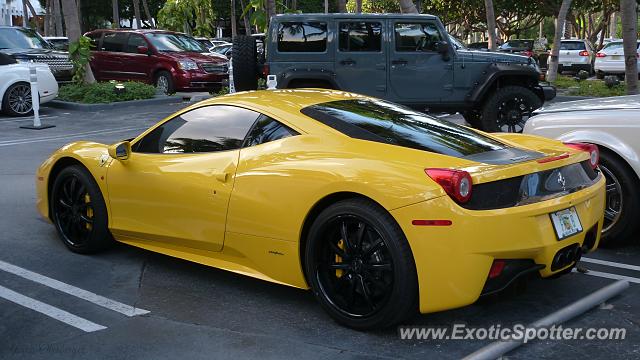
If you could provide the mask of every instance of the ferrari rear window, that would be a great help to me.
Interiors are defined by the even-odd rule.
[[[469,128],[429,116],[423,113],[392,103],[380,100],[365,99],[343,100],[312,105],[302,109],[302,113],[353,138],[379,142],[458,157],[462,157],[485,152],[506,149],[506,145],[496,140],[481,134]]]

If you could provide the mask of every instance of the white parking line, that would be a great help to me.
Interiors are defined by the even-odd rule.
[[[130,317],[149,313],[149,311],[121,303],[85,290],[48,277],[28,270],[8,263],[0,260],[0,270],[2,270],[35,282],[49,287],[67,294],[77,297],[95,304],[102,307],[112,310]]]
[[[106,329],[106,327],[92,322],[55,307],[15,292],[5,287],[0,286],[0,297],[17,304],[38,312],[86,332],[92,332]]]
[[[10,140],[0,141],[0,147],[18,145],[34,143],[41,142],[45,142],[55,140],[61,140],[82,137],[89,135],[96,135],[107,134],[130,131],[137,130],[147,129],[149,127],[132,127],[128,128],[124,128],[113,130],[102,130],[90,131],[81,133],[69,134],[63,134],[55,136],[43,137],[38,138]]]
[[[609,273],[591,270],[589,270],[585,273],[581,274],[587,275],[605,278],[619,280],[625,280],[629,282],[634,283],[640,284],[640,278],[638,278],[627,276]],[[573,269],[572,272],[579,272],[575,269]]]
[[[614,267],[631,270],[638,271],[640,271],[640,266],[632,265],[621,263],[609,261],[586,257],[583,257],[579,260],[585,262],[603,265]]]

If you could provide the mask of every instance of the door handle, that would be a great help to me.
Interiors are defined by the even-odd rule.
[[[347,59],[340,61],[341,66],[342,65],[351,66],[356,64],[356,62],[354,60],[350,59]]]
[[[408,61],[403,59],[392,60],[392,65],[407,65],[408,63]]]
[[[218,173],[214,173],[216,174],[214,175],[216,179],[217,180],[223,183],[225,183],[227,182],[229,177],[229,173],[227,172],[222,172]]]

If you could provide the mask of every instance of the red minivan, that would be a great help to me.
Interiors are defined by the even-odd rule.
[[[168,94],[178,91],[217,91],[228,82],[228,61],[226,57],[211,53],[193,38],[184,34],[161,30],[148,30],[106,29],[92,31],[85,34],[93,43],[92,59],[90,64],[96,80],[101,81],[113,80],[124,81],[139,81],[155,85],[160,92]]]

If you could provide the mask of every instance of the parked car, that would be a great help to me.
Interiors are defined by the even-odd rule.
[[[0,26],[0,51],[13,57],[19,62],[34,62],[47,64],[57,81],[62,83],[71,81],[73,74],[73,65],[69,59],[67,52],[59,51],[52,48],[48,42],[32,29],[19,27]]]
[[[559,54],[558,72],[569,71],[577,72],[583,70],[591,74],[593,73],[593,62],[595,53],[591,46],[590,42],[587,40],[561,40]]]
[[[202,37],[195,37],[195,40],[199,42],[202,46],[210,51],[214,46],[214,45],[208,38]]]
[[[49,67],[45,64],[18,63],[14,58],[8,55],[0,53],[0,111],[12,116],[25,116],[31,114],[33,109],[30,80],[30,66],[35,66],[36,70],[40,103],[45,103],[54,99],[58,93],[58,84]]]
[[[486,42],[478,42],[470,43],[467,47],[468,49],[473,50],[485,51],[489,51],[489,49],[488,42],[484,41]]]
[[[531,39],[513,39],[505,42],[505,43],[498,47],[498,51],[516,54],[523,55],[529,57],[534,57],[534,46],[535,40]]]
[[[447,112],[462,112],[466,120],[474,126],[491,132],[520,130],[531,111],[541,106],[543,102],[555,97],[555,87],[539,84],[540,71],[536,62],[527,57],[503,53],[493,53],[456,49],[439,18],[431,15],[367,14],[285,14],[274,17],[271,22],[265,46],[266,57],[263,66],[258,66],[256,41],[253,37],[238,36],[234,39],[233,56],[234,81],[238,90],[256,89],[259,76],[276,75],[278,88],[316,87],[338,89],[383,98],[419,109]]]
[[[327,313],[343,325],[362,330],[392,326],[407,320],[417,312],[428,313],[464,306],[475,302],[480,296],[496,293],[524,274],[551,278],[570,272],[582,254],[597,249],[605,199],[605,181],[590,159],[597,158],[597,147],[584,144],[565,145],[554,140],[517,134],[489,134],[441,120],[391,102],[342,91],[302,89],[241,92],[200,102],[165,119],[133,139],[109,145],[83,141],[68,144],[53,153],[36,171],[37,208],[40,214],[54,224],[60,238],[70,251],[86,254],[108,248],[112,240],[272,282],[310,290]]]
[[[543,136],[567,142],[583,142],[595,144],[600,148],[600,169],[605,176],[607,192],[602,244],[615,245],[637,239],[640,226],[638,219],[640,212],[640,140],[640,95],[603,98],[557,103],[537,110],[525,126],[524,133]]]
[[[624,76],[625,70],[625,64],[623,46],[623,41],[611,41],[603,49],[596,53],[594,67],[597,78],[602,79],[607,75],[613,75]],[[640,73],[640,62],[638,62],[638,68]],[[640,50],[640,41],[638,41],[638,47]]]
[[[139,81],[155,85],[162,93],[172,93],[176,91],[218,91],[228,80],[228,60],[220,56],[202,54],[208,51],[192,37],[179,33],[160,30],[120,30],[97,30],[85,34],[93,40],[94,48],[92,54],[91,67],[97,80]]]
[[[48,43],[52,45],[55,49],[63,51],[68,51],[69,41],[67,37],[43,37]]]
[[[211,50],[212,52],[226,57],[227,58],[231,58],[232,50],[232,44],[221,44],[223,45],[218,45],[213,47]]]

